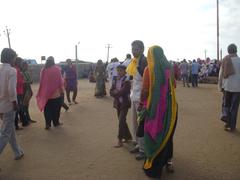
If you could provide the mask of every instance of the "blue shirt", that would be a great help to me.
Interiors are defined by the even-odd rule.
[[[193,62],[192,65],[192,74],[198,74],[200,67],[200,66],[197,62]]]

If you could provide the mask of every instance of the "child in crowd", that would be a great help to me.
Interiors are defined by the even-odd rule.
[[[126,122],[126,118],[128,111],[128,110],[131,106],[130,94],[131,84],[126,73],[126,67],[123,65],[119,65],[117,68],[118,76],[113,79],[113,81],[112,86],[110,90],[110,95],[114,98],[114,102],[113,107],[117,109],[117,115],[119,122],[118,137],[118,141],[117,145],[115,145],[116,148],[124,146],[123,145],[123,140],[127,141],[132,139],[132,137],[127,124]]]

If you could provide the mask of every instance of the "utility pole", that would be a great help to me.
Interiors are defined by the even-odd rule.
[[[107,44],[106,49],[107,47],[107,64],[109,60],[109,50],[111,47],[112,49],[111,44]]]
[[[217,59],[219,62],[219,0],[217,0]]]
[[[10,49],[11,48],[10,37],[10,29],[8,29],[7,25],[6,27],[6,31],[3,32],[6,34],[6,35],[8,39],[8,43]]]
[[[207,59],[207,50],[204,50],[205,60]]]
[[[220,49],[220,59],[222,62],[222,56],[223,58],[222,53],[222,49]]]
[[[79,77],[79,75],[78,68],[79,70],[78,65],[78,45],[80,44],[80,40],[75,46],[75,56],[76,66],[77,76],[77,80]]]

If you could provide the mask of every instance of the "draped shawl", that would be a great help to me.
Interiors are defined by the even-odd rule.
[[[152,46],[154,47],[149,48],[147,59],[148,63],[148,68],[145,72],[144,76],[149,76],[149,84],[148,95],[144,102],[145,106],[146,114],[144,129],[144,138],[145,146],[146,160],[144,164],[144,168],[147,169],[151,168],[153,161],[159,153],[163,150],[170,138],[174,130],[175,125],[176,121],[177,109],[177,104],[175,94],[174,74],[173,73],[171,64],[167,60],[161,47],[157,46]]]

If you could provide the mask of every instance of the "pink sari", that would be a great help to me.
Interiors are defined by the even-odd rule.
[[[55,65],[53,66],[48,68],[44,68],[41,70],[40,77],[40,83],[38,92],[36,97],[37,101],[37,104],[41,112],[42,110],[43,112],[45,105],[46,105],[48,100],[53,96],[56,91],[63,88],[63,81],[60,68]]]

